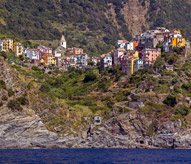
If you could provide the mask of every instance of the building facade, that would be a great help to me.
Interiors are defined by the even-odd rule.
[[[112,66],[112,59],[111,55],[107,54],[106,55],[102,55],[100,63],[100,69],[103,70],[107,68],[111,68]]]
[[[142,57],[145,62],[146,65],[148,65],[152,64],[156,61],[157,57],[161,55],[161,49],[160,48],[156,49],[153,49],[147,48],[143,50],[142,53]]]
[[[0,40],[0,52],[4,51],[3,50],[3,42],[4,41]]]
[[[13,46],[14,48],[13,43],[14,42],[13,39],[8,38],[4,38],[6,39],[3,39],[3,51],[7,52],[8,51],[10,50],[13,51]]]
[[[20,56],[24,54],[23,53],[24,48],[21,43],[17,42],[14,42],[14,52],[16,56]]]

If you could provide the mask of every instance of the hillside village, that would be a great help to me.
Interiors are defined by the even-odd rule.
[[[11,39],[7,38],[2,39],[1,44],[0,73],[1,80],[0,85],[1,100],[0,107],[6,111],[20,114],[29,114],[34,113],[38,115],[48,130],[56,133],[61,137],[68,137],[68,142],[70,146],[83,147],[127,147],[131,148],[140,147],[139,143],[143,143],[144,146],[153,146],[167,148],[171,147],[173,137],[176,137],[176,142],[172,143],[178,147],[189,147],[188,143],[190,131],[186,131],[191,128],[190,117],[191,119],[191,96],[190,83],[191,77],[190,57],[190,43],[183,36],[180,30],[175,30],[171,31],[165,28],[158,28],[136,36],[131,41],[123,40],[119,40],[115,48],[109,53],[100,55],[100,57],[93,57],[83,52],[82,48],[67,48],[66,40],[64,36],[61,37],[58,47],[54,49],[40,45],[35,48],[24,48],[21,43],[15,42]]]
[[[15,56],[18,57],[24,56],[23,57],[28,60],[25,60],[25,64],[30,63],[30,66],[38,66],[41,68],[50,68],[54,67],[62,71],[68,71],[69,67],[74,67],[78,69],[84,69],[99,66],[100,70],[106,70],[104,69],[115,67],[119,65],[121,69],[126,75],[130,76],[141,68],[152,66],[155,62],[158,56],[159,57],[163,51],[167,53],[173,52],[173,48],[180,47],[190,46],[190,42],[183,37],[180,30],[176,30],[171,31],[163,27],[159,27],[154,30],[150,30],[143,33],[135,36],[131,41],[123,40],[118,40],[117,47],[107,54],[103,54],[99,57],[91,57],[80,48],[73,47],[71,48],[67,48],[67,43],[65,38],[63,35],[61,38],[57,48],[54,51],[52,48],[40,45],[36,48],[26,48],[20,43],[13,40],[14,39],[6,38],[0,40],[0,52],[2,51],[8,53],[11,51],[14,52]],[[171,65],[167,65],[166,68],[171,69],[174,67]],[[11,61],[14,64],[13,58]]]

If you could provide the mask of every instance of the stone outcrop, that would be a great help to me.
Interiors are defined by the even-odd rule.
[[[20,112],[13,112],[8,109],[8,108],[4,107],[0,109],[0,147],[3,148],[25,148],[32,147],[55,147],[57,144],[58,138],[57,134],[52,132],[48,131],[37,115],[34,115],[30,116]]]

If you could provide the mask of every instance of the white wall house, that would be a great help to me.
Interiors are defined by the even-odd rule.
[[[40,54],[38,50],[34,49],[25,49],[24,54],[25,52],[25,56],[31,60],[39,60],[40,58]]]
[[[64,36],[63,34],[59,43],[59,47],[60,46],[64,48],[68,47],[66,45],[66,41]]]
[[[0,40],[0,52],[4,51],[3,50],[3,41]]]

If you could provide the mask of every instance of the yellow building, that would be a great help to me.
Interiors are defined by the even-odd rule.
[[[16,57],[17,56],[23,55],[23,48],[22,44],[18,42],[14,42],[14,48],[13,46]]]
[[[47,65],[56,65],[57,63],[57,61],[55,57],[51,54],[44,54],[44,64]]]
[[[139,59],[139,52],[137,51],[132,55],[136,58]]]
[[[136,62],[137,58],[132,58],[134,57],[130,58],[132,57],[128,58],[127,63],[127,75],[129,76],[133,74],[134,74],[135,70],[135,60]]]
[[[172,46],[175,47],[184,47],[186,44],[186,39],[185,38],[177,37],[178,38],[174,37],[172,39]]]
[[[81,48],[77,48],[73,47],[72,50],[73,48],[73,54],[83,54],[83,49]]]
[[[6,39],[3,39],[3,51],[6,51],[4,52],[11,50],[13,51],[13,39],[8,38],[4,38]]]
[[[181,30],[177,29],[174,29],[173,32],[175,34],[181,34]]]

